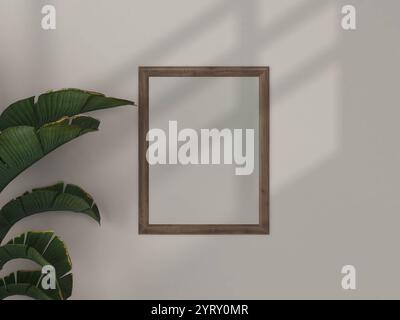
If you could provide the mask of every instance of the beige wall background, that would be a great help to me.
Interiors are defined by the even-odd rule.
[[[94,196],[102,213],[102,227],[78,214],[67,213],[38,215],[22,221],[10,231],[8,238],[27,230],[54,230],[67,244],[73,261],[74,283],[73,299],[230,298],[238,299],[297,298],[400,298],[400,262],[398,247],[400,241],[399,152],[399,51],[399,1],[345,0],[183,1],[74,0],[64,1],[0,0],[0,111],[16,100],[54,88],[75,87],[86,88],[137,101],[137,66],[142,65],[269,65],[271,69],[271,235],[264,236],[139,236],[137,232],[138,198],[137,109],[127,107],[94,113],[102,122],[100,131],[80,138],[57,150],[19,176],[0,195],[0,205],[28,189],[53,183],[61,179],[82,186]],[[346,3],[357,6],[357,31],[345,31],[340,27],[341,7]],[[45,31],[40,28],[41,6],[54,3],[57,10],[57,31]],[[352,263],[357,269],[357,291],[344,291],[341,287],[341,266]],[[17,263],[10,263],[0,275],[15,269]]]

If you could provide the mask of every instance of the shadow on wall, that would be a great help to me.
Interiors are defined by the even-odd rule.
[[[272,79],[271,102],[272,114],[279,103],[308,82],[326,71],[331,66],[338,66],[340,72],[334,84],[338,86],[340,99],[334,107],[338,109],[336,128],[337,142],[329,156],[307,168],[296,180],[292,180],[271,197],[271,251],[277,242],[284,239],[292,239],[287,248],[289,255],[299,255],[307,249],[316,254],[308,258],[319,266],[339,269],[341,261],[352,261],[365,267],[365,273],[375,276],[379,261],[388,261],[388,253],[381,249],[394,246],[393,239],[399,240],[398,234],[399,216],[392,210],[400,208],[400,200],[396,194],[399,189],[400,173],[397,169],[400,153],[396,147],[399,134],[398,122],[400,111],[393,101],[398,101],[399,66],[397,59],[399,48],[395,41],[399,27],[396,16],[400,5],[395,1],[386,1],[384,6],[373,1],[358,1],[357,6],[359,25],[357,32],[340,31],[340,36],[328,49],[316,54],[290,72],[278,84],[274,80],[274,65],[271,71]],[[244,49],[240,46],[245,42],[247,50],[242,61],[260,61],[256,56],[259,49],[273,46],[273,42],[286,33],[294,32],[299,26],[332,2],[328,1],[305,1],[293,8],[281,20],[265,29],[258,30],[254,17],[245,15],[256,11],[249,2],[243,7],[236,7],[241,22],[256,29],[244,32],[254,35],[254,41],[247,39],[238,40],[239,47],[232,51]],[[181,283],[174,282],[181,298],[187,298],[187,293],[178,289],[186,282],[192,282],[197,273],[201,274],[209,267],[209,274],[224,274],[223,270],[210,266],[216,266],[227,248],[217,247],[211,250],[208,245],[196,249],[197,254],[178,265],[176,261],[182,262],[183,252],[170,259],[171,263],[161,272],[154,267],[152,281],[145,281],[140,285],[148,291],[159,290],[159,282],[167,282],[164,274],[173,273],[182,274]],[[292,296],[304,294],[304,289],[309,285],[308,280],[286,274]],[[339,291],[328,292],[325,287],[327,279],[317,270],[313,270],[313,276],[323,279],[320,286],[314,283],[310,288],[316,293],[325,293],[326,297],[341,296]],[[276,295],[264,292],[259,285],[252,287],[249,280],[248,297],[256,298],[279,295],[283,298],[288,298],[287,293],[276,291]],[[216,281],[231,291],[234,298],[243,298],[243,287],[238,290],[231,279],[222,277]],[[282,286],[279,279],[268,278],[265,288]],[[392,289],[377,285],[373,278],[369,282],[370,287],[388,293]],[[389,271],[395,274],[400,262],[392,256]],[[188,96],[192,93],[189,88],[171,90],[171,96],[183,93]],[[228,52],[225,56],[216,58],[215,64],[232,59]],[[309,264],[299,263],[298,268],[308,275]],[[279,144],[280,136],[272,136],[271,142],[274,147]],[[265,264],[261,264],[253,271],[263,275]],[[340,8],[346,1],[335,1],[335,7]],[[320,260],[321,251],[333,253],[324,256],[324,261]],[[160,298],[168,296],[168,291],[159,293]],[[176,268],[193,271],[180,273]],[[204,262],[205,257],[215,263],[211,264]],[[366,291],[365,296],[372,296],[372,291]],[[339,26],[340,12],[339,8],[337,20]],[[291,108],[295,109],[298,105],[292,103]],[[231,262],[241,264],[239,260]],[[287,268],[281,266],[282,272]],[[275,174],[272,170],[272,181]]]

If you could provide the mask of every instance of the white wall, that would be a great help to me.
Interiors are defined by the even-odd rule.
[[[271,234],[267,236],[139,236],[137,231],[138,205],[137,109],[127,107],[94,113],[102,122],[100,131],[80,138],[57,150],[19,176],[0,195],[0,205],[26,190],[63,180],[80,185],[94,195],[102,214],[102,226],[78,214],[66,213],[35,216],[22,221],[10,231],[8,238],[27,230],[54,230],[67,244],[73,261],[74,283],[73,299],[198,298],[398,298],[400,261],[398,252],[400,216],[399,177],[399,65],[399,1],[350,0],[346,1],[326,0],[190,1],[74,0],[64,1],[0,0],[0,111],[16,100],[52,89],[67,87],[86,88],[137,101],[137,66],[142,65],[270,65],[271,71]],[[357,31],[344,31],[340,25],[340,9],[345,3],[357,6],[358,27]],[[358,272],[358,291],[342,291],[340,268],[347,263],[355,265]],[[55,4],[57,11],[57,31],[45,31],[40,28],[41,8],[45,4]],[[0,274],[5,274],[18,264],[9,264]]]

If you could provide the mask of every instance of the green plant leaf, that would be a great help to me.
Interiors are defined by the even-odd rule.
[[[69,274],[59,280],[56,284],[56,290],[44,290],[41,286],[42,275],[41,271],[18,271],[15,273],[11,273],[0,280],[0,300],[4,299],[11,296],[19,295],[26,296],[39,300],[59,300],[63,299],[59,292],[66,292],[66,298],[70,297],[72,290],[72,274]]]
[[[53,150],[83,134],[97,130],[99,125],[99,121],[90,117],[76,116],[82,113],[125,105],[135,105],[132,101],[103,96],[103,94],[76,89],[65,89],[48,92],[39,96],[37,101],[32,97],[18,101],[9,106],[0,116],[0,192],[17,176],[27,168]],[[62,241],[51,232],[29,232],[14,239],[0,248],[0,268],[8,261],[19,258],[24,258],[34,261],[42,266],[51,265],[55,267],[57,274],[57,290],[45,290],[39,286],[42,276],[40,271],[19,271],[0,279],[0,299],[13,295],[25,295],[38,299],[67,299],[71,294],[73,281],[71,271],[71,263],[66,249]],[[98,209],[92,198],[87,193],[77,186],[60,183],[53,186],[33,190],[7,203],[0,211],[0,244],[10,228],[18,221],[33,214],[46,211],[70,211],[81,212],[88,215],[99,222],[100,218]]]
[[[27,259],[35,262],[42,267],[48,265],[53,266],[56,271],[57,286],[55,290],[59,292],[57,294],[61,299],[65,299],[70,296],[72,287],[72,275],[69,277],[72,266],[70,258],[63,242],[51,231],[45,232],[27,232],[11,240],[6,244],[0,247],[0,270],[8,262],[15,259]],[[68,275],[69,278],[61,280]],[[4,283],[7,287],[7,282]],[[50,292],[52,290],[45,290]]]
[[[99,121],[90,117],[81,116],[74,118],[64,118],[56,122],[47,124],[38,129],[27,126],[20,126],[12,127],[0,132],[0,192],[18,175],[27,168],[53,150],[62,145],[86,133],[98,130]]]
[[[27,192],[19,197],[8,202],[0,211],[0,244],[12,226],[23,218],[39,213],[51,211],[66,211],[79,212],[87,215],[100,223],[100,216],[98,208],[92,197],[81,188],[75,185],[69,184],[65,186],[63,182],[47,187],[34,189],[32,192]]]
[[[72,88],[48,92],[40,95],[37,102],[34,101],[34,97],[27,98],[16,102],[10,105],[0,116],[0,132],[10,127],[17,126],[29,126],[37,129],[48,123],[56,121],[64,117],[71,117],[79,114],[96,110],[116,107],[126,105],[134,105],[134,102],[127,100],[110,97],[106,97],[104,94]]]

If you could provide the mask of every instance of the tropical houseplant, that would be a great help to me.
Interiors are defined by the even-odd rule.
[[[0,279],[0,299],[15,295],[24,295],[36,299],[51,299],[64,300],[71,296],[73,284],[73,276],[71,272],[71,261],[65,245],[52,231],[40,232],[29,231],[12,239],[6,243],[2,243],[11,227],[21,219],[38,213],[52,211],[70,211],[85,214],[100,223],[100,215],[97,206],[90,195],[81,188],[75,185],[60,182],[54,185],[35,189],[7,202],[0,210],[0,271],[7,261],[20,258],[31,260],[41,267],[52,266],[56,272],[56,284],[55,289],[44,289],[40,282],[44,276],[41,269],[35,270],[23,270],[15,272]],[[75,89],[65,89],[41,94],[36,101],[34,96],[18,101],[10,105],[0,116],[0,192],[16,177],[23,171],[52,151],[62,145],[84,134],[98,130],[100,122],[95,118],[80,115],[90,111],[127,105],[134,105],[133,101],[109,97],[99,93]]]

